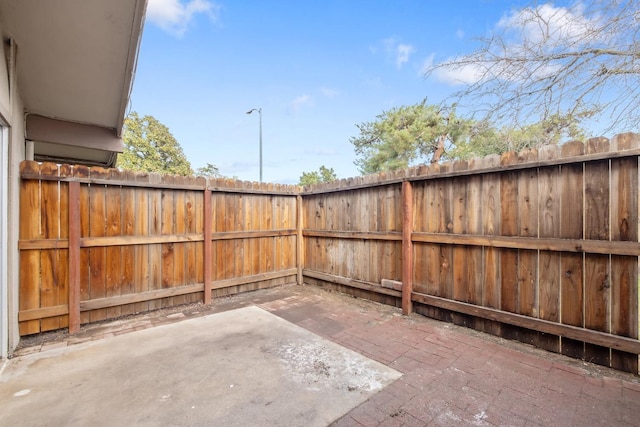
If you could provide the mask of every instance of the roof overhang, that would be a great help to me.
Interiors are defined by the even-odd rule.
[[[99,128],[111,133],[116,140],[120,137],[130,97],[146,9],[147,0],[94,0],[90,1],[68,0],[45,1],[37,0],[0,0],[0,16],[4,38],[13,38],[17,47],[17,84],[28,118],[31,114],[69,123],[66,133],[71,134],[75,125],[79,134],[86,134],[87,126]],[[101,148],[112,153],[122,150],[122,142],[115,151],[111,141]],[[40,147],[63,142],[45,140],[35,140]],[[35,137],[33,131],[26,134],[29,139]],[[94,134],[104,134],[99,129]],[[90,150],[97,147],[85,146]]]

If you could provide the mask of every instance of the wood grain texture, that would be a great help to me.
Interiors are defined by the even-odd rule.
[[[414,263],[413,252],[413,246],[411,238],[414,223],[413,212],[414,200],[412,184],[406,181],[402,185],[402,197],[403,201],[402,205],[403,221],[403,239],[402,243],[403,247],[402,288],[402,310],[404,315],[409,315],[412,311],[412,302],[411,297],[413,290],[413,279],[414,275],[413,270]]]
[[[335,286],[395,303],[398,297],[380,292],[382,279],[409,282],[434,305],[430,313],[464,325],[523,340],[556,351],[562,334],[561,352],[627,370],[637,368],[627,348],[602,345],[601,336],[594,340],[575,332],[575,327],[634,340],[638,333],[638,160],[640,140],[622,135],[611,141],[598,139],[478,159],[425,166],[414,169],[340,181],[302,192],[280,185],[128,173],[120,171],[25,162],[21,167],[21,222],[19,248],[21,266],[20,333],[65,325],[67,288],[71,237],[64,216],[68,216],[67,187],[75,180],[80,184],[80,274],[81,322],[205,298],[204,288],[211,289],[212,297],[281,284],[298,278]],[[402,186],[413,187],[411,224],[404,224]],[[491,309],[534,321],[516,324],[494,319]],[[211,212],[204,212],[204,188],[210,188]],[[412,246],[411,262],[407,263],[403,247]],[[28,269],[46,273],[30,278]],[[209,285],[205,286],[205,268],[210,270]],[[205,231],[205,217],[209,218],[211,230]],[[212,244],[205,257],[205,240]],[[409,266],[414,272],[408,277],[403,277]]]
[[[106,198],[107,186],[96,184],[89,187],[89,237],[105,237],[107,229],[107,221]],[[102,298],[107,297],[107,259],[106,248],[92,248],[89,252],[90,278],[89,279],[90,285],[89,292],[90,298]],[[107,313],[105,309],[101,309],[89,312],[89,320],[92,322],[103,320],[107,318]],[[108,178],[108,170],[101,168],[91,168],[90,172],[90,176],[94,178]]]

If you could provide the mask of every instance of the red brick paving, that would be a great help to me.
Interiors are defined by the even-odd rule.
[[[577,426],[640,426],[640,378],[537,349],[523,344],[504,340],[418,315],[401,316],[399,309],[328,292],[316,287],[291,285],[217,300],[210,307],[192,306],[156,312],[108,323],[85,326],[79,335],[58,337],[52,342],[43,341],[22,349],[16,354],[23,354],[100,338],[253,304],[261,307],[289,321],[402,372],[402,377],[335,422],[334,426]],[[181,309],[185,316],[175,316]]]
[[[397,309],[305,287],[291,289],[295,297],[285,301],[275,301],[259,305],[273,313],[393,368],[405,374],[401,378],[335,422],[334,426],[453,426],[466,425],[489,426],[640,426],[640,382],[638,377],[535,349],[524,344],[507,341],[416,315],[402,317]],[[287,314],[295,307],[296,320]]]

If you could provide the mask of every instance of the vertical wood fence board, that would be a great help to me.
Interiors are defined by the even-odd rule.
[[[638,241],[638,159],[611,159],[611,240],[620,241]],[[638,257],[618,256],[611,256],[611,333],[638,339]],[[638,355],[626,353],[612,349],[611,356],[611,365],[615,368],[638,373]]]
[[[105,289],[106,297],[122,296],[121,285],[122,248],[118,246],[106,247],[106,276]],[[121,236],[122,208],[121,186],[106,186],[106,217],[107,219],[106,236],[109,237]],[[106,309],[106,318],[112,318],[121,316],[121,306]]]
[[[438,204],[440,205],[439,226],[438,233],[451,233],[453,228],[453,183],[449,180],[438,180]],[[451,299],[453,296],[453,246],[444,244],[439,246],[440,256],[440,271],[439,275],[440,293],[442,297]]]
[[[515,172],[509,172],[501,175],[500,189],[501,209],[500,215],[501,219],[501,235],[506,236],[514,236],[518,234],[519,225],[518,220],[518,174]],[[517,309],[519,297],[518,292],[518,251],[514,249],[500,249],[500,264],[501,268],[500,275],[501,283],[500,287],[501,291],[500,300],[502,310],[515,313]]]
[[[150,290],[150,249],[149,245],[136,245],[134,249],[135,268],[134,269],[134,288],[136,293],[142,293]],[[150,193],[143,188],[136,188],[134,197],[136,210],[134,220],[134,234],[137,236],[149,236],[150,230],[150,210],[149,201]],[[134,312],[143,312],[149,310],[149,302],[143,302],[134,304]],[[135,180],[143,178],[137,175]]]
[[[581,161],[579,164],[560,165],[560,185],[562,197],[560,199],[560,237],[568,239],[584,239],[584,165]],[[561,290],[560,319],[561,323],[577,326],[584,326],[584,254],[560,253],[561,271],[560,286]],[[562,337],[561,346],[561,352],[569,357],[584,358],[584,342],[577,341]],[[583,144],[564,144],[563,151],[566,156],[577,156],[583,153],[584,148]]]
[[[597,240],[610,240],[610,198],[609,179],[610,169],[608,160],[586,163],[584,179],[585,183],[585,238]],[[611,285],[610,256],[585,255],[585,327],[605,332],[610,332],[611,320]],[[585,343],[585,358],[599,364],[610,365],[610,350],[601,347]]]
[[[71,334],[79,332],[81,323],[80,310],[81,291],[80,287],[81,275],[81,265],[80,248],[81,226],[80,220],[81,216],[80,189],[80,182],[71,182],[68,187],[69,194],[68,200],[69,202],[67,216],[69,245],[68,270],[68,279],[69,285],[68,302],[69,316],[68,314],[69,332]]]
[[[39,275],[40,267],[40,250],[20,251],[20,269],[19,310],[26,310],[36,309],[40,307],[40,279]],[[20,214],[19,235],[21,240],[35,239],[40,238],[40,197],[39,180],[22,180],[20,184]],[[20,321],[19,331],[22,336],[40,332],[40,320]],[[40,164],[33,162],[26,162],[21,165],[21,170],[36,174],[40,174]]]
[[[80,238],[90,237],[90,186],[81,182],[79,192],[80,226]],[[80,248],[80,300],[89,300],[91,296],[90,248]],[[89,167],[74,165],[72,173],[74,178],[81,179],[86,179],[90,174]],[[80,320],[81,324],[89,323],[91,318],[91,312],[80,312]]]
[[[65,303],[66,301],[60,299],[59,293],[60,271],[58,267],[58,249],[41,250],[40,293],[40,308],[50,307]],[[61,212],[59,202],[59,183],[56,181],[42,181],[40,184],[41,222],[42,238],[47,239],[59,239],[59,230],[60,216]],[[41,332],[60,329],[60,321],[59,317],[54,317],[41,320]],[[42,175],[58,176],[58,165],[51,163],[44,163],[40,166]]]
[[[161,235],[170,235],[175,233],[175,214],[174,191],[169,189],[161,191]],[[161,289],[172,288],[175,284],[174,270],[175,266],[175,243],[163,243],[161,246],[162,255],[161,262]],[[173,297],[163,298],[161,302],[161,307],[168,307],[173,305]],[[169,181],[169,177],[165,177],[165,181]]]
[[[538,237],[560,238],[560,166],[555,166],[538,168]],[[560,316],[560,254],[543,250],[538,253],[538,270],[539,274],[537,291],[538,311],[538,316],[542,319],[559,322]],[[536,346],[555,352],[561,352],[560,337],[541,334],[536,337]],[[552,146],[546,146],[539,150],[538,155],[539,160],[551,159],[558,155],[558,151]]]
[[[69,273],[69,249],[59,249],[57,258],[58,266],[58,283],[59,301],[66,304],[69,300]],[[65,182],[59,182],[59,201],[60,209],[59,232],[59,237],[62,241],[69,238],[69,183]],[[60,165],[60,176],[71,176],[73,172],[71,166],[67,165]],[[64,328],[69,327],[69,315],[58,316],[60,320],[59,327]],[[79,193],[76,197],[76,202],[78,201]],[[78,227],[80,226],[78,219]],[[79,294],[79,286],[78,288],[78,296]]]
[[[403,261],[402,276],[403,280],[402,293],[402,310],[404,315],[409,315],[412,311],[412,300],[411,298],[413,290],[413,266],[414,268],[413,259],[412,235],[414,222],[413,213],[414,198],[412,188],[412,184],[405,180],[402,185],[402,196],[403,200],[402,204],[403,222],[403,238],[402,242],[403,248]]]
[[[452,277],[453,281],[452,298],[459,301],[469,302],[469,288],[475,284],[467,282],[469,264],[468,263],[468,257],[470,250],[464,246],[458,245],[453,247],[452,252]],[[466,178],[453,178],[451,188],[451,209],[452,213],[451,222],[451,231],[456,234],[467,234],[467,214],[468,216]]]
[[[149,246],[149,286],[150,290],[157,290],[162,288],[162,278],[163,249],[161,244],[153,244]],[[160,236],[162,233],[162,190],[156,189],[151,189],[149,196],[149,236]],[[161,300],[153,300],[149,302],[149,310],[161,308]]]
[[[121,249],[121,295],[128,295],[135,294],[135,286],[134,282],[135,268],[135,248],[131,246],[123,246]],[[123,187],[121,191],[122,213],[121,236],[133,236],[135,233],[134,227],[136,211],[135,200],[135,190],[131,187]],[[121,314],[124,315],[135,313],[135,304],[128,304],[121,307]],[[134,172],[126,170],[123,174],[126,180],[134,180]]]
[[[173,282],[174,286],[183,286],[187,284],[185,267],[187,266],[185,247],[188,243],[176,243],[174,246],[175,261],[174,268],[174,278]],[[174,229],[174,234],[182,235],[186,233],[186,207],[185,190],[175,190],[174,193],[175,224]],[[175,296],[172,305],[180,305],[187,302],[184,295]]]
[[[102,184],[89,185],[89,237],[102,237],[106,236],[106,229],[107,213],[105,205],[106,203],[106,186]],[[90,286],[89,291],[91,299],[105,298],[107,295],[106,283],[107,279],[106,275],[107,266],[106,251],[106,247],[95,247],[89,249],[90,280]],[[106,319],[107,315],[107,309],[99,309],[89,312],[89,318],[90,322],[100,321]],[[105,179],[108,175],[108,171],[102,168],[91,168],[90,173],[90,178]]]
[[[500,175],[495,173],[490,174],[486,174],[482,176],[482,234],[490,236],[499,234],[501,225],[501,207],[500,203],[501,197]],[[483,279],[483,298],[482,305],[491,308],[500,308],[501,304],[501,275],[500,250],[492,247],[485,247],[483,253],[484,276]]]
[[[208,305],[211,301],[211,287],[213,262],[212,251],[212,212],[211,193],[209,190],[205,190],[203,204],[204,230],[204,244],[203,249],[204,263],[202,264],[204,269],[204,288],[203,303]]]
[[[518,228],[519,232],[518,235],[524,237],[538,237],[538,178],[537,169],[529,169],[520,173],[518,177],[518,214],[519,220]],[[537,266],[538,262],[538,251],[526,250],[519,250],[518,257],[518,306],[517,313],[527,315],[533,317],[538,317],[538,288]]]

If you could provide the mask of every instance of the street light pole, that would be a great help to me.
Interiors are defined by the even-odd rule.
[[[254,108],[247,112],[246,114],[251,114],[255,111],[259,112],[259,174],[260,182],[264,181],[263,180],[263,167],[262,144],[262,112],[261,108]]]

